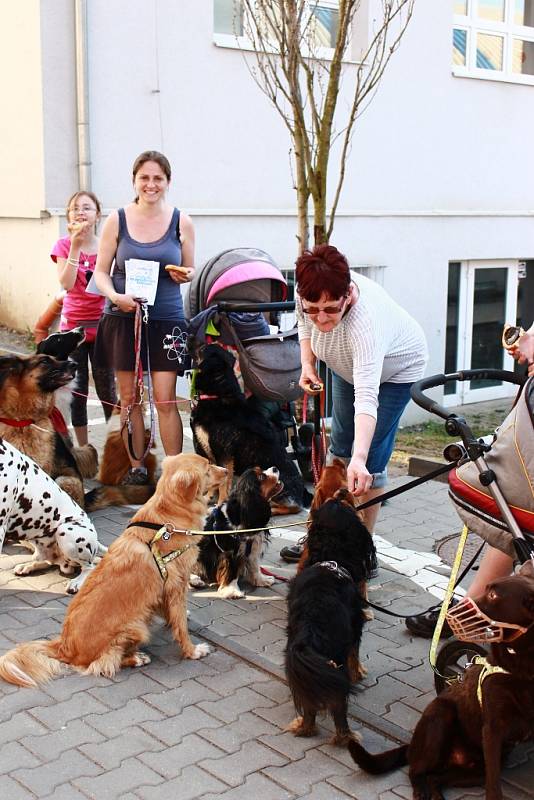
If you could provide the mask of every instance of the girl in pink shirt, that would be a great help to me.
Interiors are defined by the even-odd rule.
[[[87,420],[87,398],[89,383],[88,365],[90,360],[96,392],[103,406],[105,418],[108,419],[117,400],[113,370],[100,367],[94,361],[93,354],[96,331],[102,312],[105,300],[103,296],[87,293],[86,288],[95,267],[99,239],[96,234],[96,226],[101,214],[100,201],[91,191],[77,192],[69,199],[66,210],[69,236],[59,239],[52,249],[51,258],[57,265],[59,282],[66,291],[60,322],[60,330],[69,330],[82,326],[85,330],[85,340],[70,357],[77,362],[76,383],[71,403],[72,422],[79,446],[88,443]]]

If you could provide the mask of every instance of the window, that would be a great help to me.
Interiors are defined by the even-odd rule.
[[[310,48],[315,55],[328,56],[328,52],[335,47],[339,21],[338,0],[307,0],[307,14],[303,21],[303,28],[305,25],[308,34],[307,38]],[[250,43],[247,39],[246,34],[247,22],[245,9],[241,0],[213,0],[214,38],[215,43],[221,46],[250,48]]]
[[[234,36],[240,37],[243,36],[243,9],[242,5],[239,1],[231,0],[214,0],[214,32],[218,34]]]
[[[453,64],[453,74],[457,75],[529,84],[534,85],[534,0],[453,0],[454,21],[452,34]]]

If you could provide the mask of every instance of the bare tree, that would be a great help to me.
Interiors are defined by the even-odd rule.
[[[328,242],[332,232],[343,183],[356,120],[372,98],[391,57],[398,47],[413,13],[414,0],[339,0],[337,8],[337,29],[326,56],[320,41],[319,11],[326,5],[319,0],[233,0],[242,35],[253,47],[255,58],[245,52],[245,60],[254,79],[279,113],[290,134],[295,167],[294,179],[297,196],[299,251],[303,251],[309,244],[309,202],[313,202],[313,230],[315,244]],[[338,139],[339,159],[331,206],[327,210],[327,187],[332,146]],[[365,25],[364,44],[355,58],[347,59],[347,52],[358,25]],[[364,4],[376,12],[374,17],[359,13]],[[343,80],[343,96],[349,103],[338,103]]]

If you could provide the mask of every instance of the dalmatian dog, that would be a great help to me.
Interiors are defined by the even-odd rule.
[[[4,440],[0,438],[0,553],[5,538],[22,541],[35,551],[30,561],[14,566],[15,575],[27,575],[57,563],[62,575],[72,575],[79,567],[82,571],[68,583],[67,593],[72,594],[77,592],[96,562],[107,550],[98,540],[96,531],[89,517],[65,491],[31,459]]]

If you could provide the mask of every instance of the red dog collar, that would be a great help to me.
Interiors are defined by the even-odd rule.
[[[12,427],[18,428],[27,427],[34,423],[32,419],[17,420],[8,418],[0,417],[0,423],[3,423]]]

